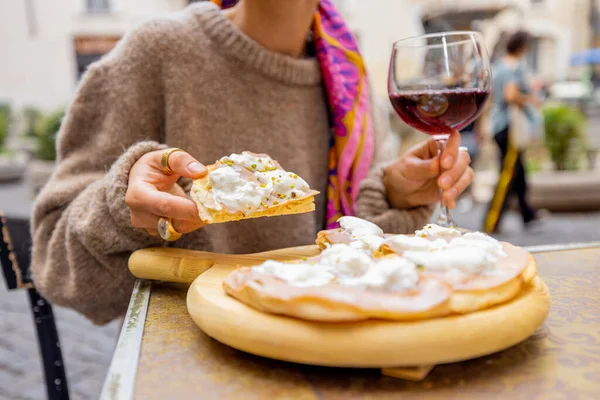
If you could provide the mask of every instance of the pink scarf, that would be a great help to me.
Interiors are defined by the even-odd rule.
[[[368,84],[364,62],[359,52],[355,38],[330,0],[321,0],[315,13],[312,31],[318,59],[320,65],[332,117],[333,138],[329,156],[329,174],[327,194],[327,220],[326,224],[328,229],[337,227],[336,220],[342,216],[351,216],[355,214],[355,203],[361,181],[366,178],[373,156],[374,141],[370,109]],[[211,0],[224,9],[234,6],[238,0]]]

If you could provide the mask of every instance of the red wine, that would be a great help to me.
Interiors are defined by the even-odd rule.
[[[448,134],[455,130],[460,130],[470,124],[478,117],[489,94],[488,90],[458,88],[445,90],[404,92],[390,95],[391,102],[398,115],[409,125],[418,130],[431,135]]]

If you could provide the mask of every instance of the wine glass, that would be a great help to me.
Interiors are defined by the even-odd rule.
[[[491,90],[492,78],[489,59],[482,35],[476,32],[462,31],[431,34],[403,39],[394,43],[390,63],[388,85],[389,97],[395,111],[404,122],[416,129],[433,137],[437,143],[438,155],[443,151],[450,134],[471,124],[481,113]],[[438,224],[444,227],[456,226],[447,206],[444,202],[440,188],[440,211]]]

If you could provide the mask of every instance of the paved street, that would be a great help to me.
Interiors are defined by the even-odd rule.
[[[39,400],[45,398],[45,390],[37,344],[36,333],[30,311],[27,294],[23,291],[7,291],[2,277],[0,277],[0,329],[0,400]],[[70,392],[72,399],[97,399],[109,365],[118,334],[119,325],[115,322],[103,327],[97,327],[72,310],[54,307],[66,369]],[[20,183],[0,184],[0,208],[8,215],[26,216],[30,214],[31,204],[26,186]]]
[[[0,356],[0,400],[40,400],[46,398],[34,324],[31,316],[26,293],[22,291],[7,292],[3,281],[0,285]],[[72,399],[97,399],[109,364],[118,333],[119,326],[116,322],[103,327],[96,327],[72,310],[55,308],[55,317],[57,321],[68,381]]]
[[[7,293],[4,284],[0,285],[0,400],[17,399],[35,400],[44,398],[44,390],[33,323],[29,312],[26,294],[20,291]],[[117,324],[113,323],[103,327],[96,327],[73,311],[58,308],[56,314],[72,399],[96,399],[102,385],[111,357],[118,332]],[[583,214],[554,214],[545,226],[535,231],[523,231],[518,216],[510,212],[503,224],[503,233],[497,237],[521,245],[531,245],[599,240],[597,228],[600,224],[600,212]],[[28,215],[31,207],[26,188],[21,184],[0,185],[0,208],[8,214]],[[477,205],[469,212],[455,213],[456,222],[463,227],[476,230],[480,228],[485,206]]]

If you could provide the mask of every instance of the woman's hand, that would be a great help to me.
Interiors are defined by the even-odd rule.
[[[459,132],[454,132],[447,141],[446,148],[441,156],[437,157],[438,150],[435,140],[431,139],[414,147],[403,156],[384,170],[384,182],[388,195],[388,199],[393,207],[399,209],[407,209],[430,204],[439,201],[439,189],[443,189],[443,197],[446,204],[452,209],[455,205],[455,200],[471,183],[474,177],[474,171],[469,165],[471,160],[468,151],[459,151],[460,137]],[[440,176],[440,158],[443,172]]]
[[[196,180],[207,174],[207,169],[190,155],[182,151],[175,151],[169,156],[168,165],[174,173],[170,175],[166,174],[161,165],[162,150],[148,153],[141,157],[133,166],[130,172],[127,192],[125,200],[131,211],[131,223],[133,227],[144,229],[154,237],[159,235],[157,228],[158,222],[160,217],[172,218],[174,229],[183,234],[196,230],[204,225],[199,217],[197,208],[194,202],[188,198],[181,187],[176,182],[181,176]]]

